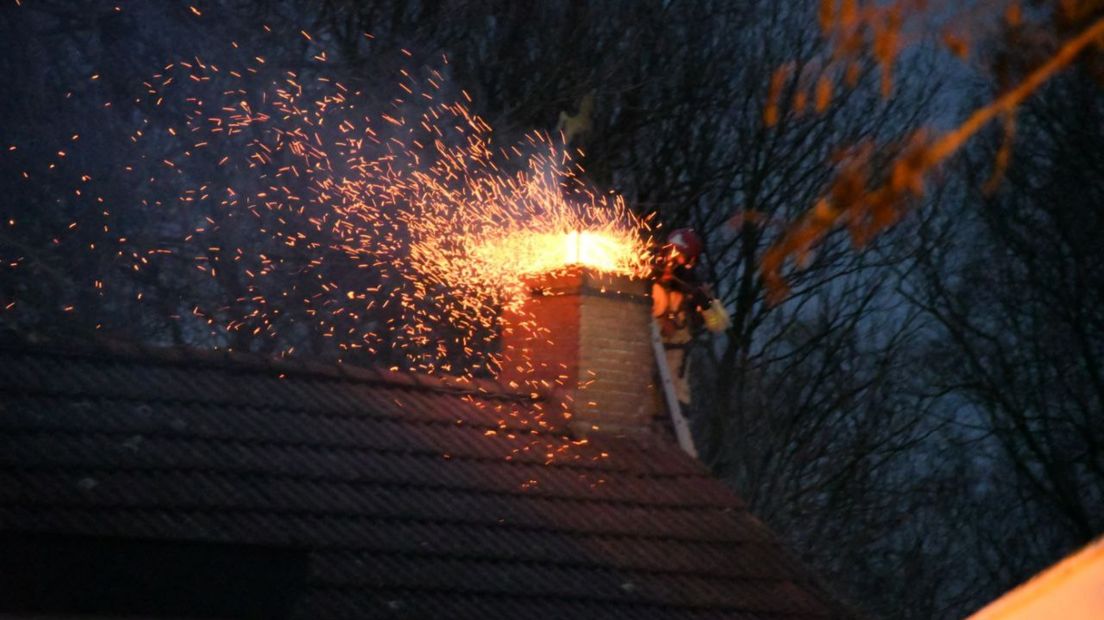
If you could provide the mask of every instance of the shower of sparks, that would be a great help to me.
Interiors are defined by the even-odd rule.
[[[176,201],[192,222],[174,254],[189,248],[196,266],[224,288],[241,291],[234,303],[217,309],[195,304],[192,313],[214,327],[280,340],[287,330],[313,329],[345,351],[365,350],[405,370],[433,374],[494,374],[499,360],[495,341],[503,309],[518,310],[525,293],[524,277],[579,264],[614,273],[644,277],[648,274],[648,226],[628,210],[621,196],[596,192],[581,179],[581,168],[561,141],[535,131],[514,145],[496,146],[491,126],[471,111],[469,95],[450,101],[442,95],[447,79],[439,70],[426,69],[420,78],[402,70],[396,97],[380,105],[363,92],[311,72],[310,79],[288,70],[277,79],[259,80],[265,60],[258,55],[255,65],[232,71],[198,59],[171,63],[145,83],[154,110],[173,97],[188,111],[175,122],[145,120],[130,139],[138,145],[155,132],[180,141],[182,156],[160,157],[139,147],[142,159],[158,158],[167,178],[150,179],[153,205],[161,208],[165,187],[183,188]],[[146,269],[148,256],[139,256],[135,269]],[[257,245],[239,243],[243,236]]]

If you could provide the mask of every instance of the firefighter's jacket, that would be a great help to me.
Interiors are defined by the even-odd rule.
[[[710,300],[700,285],[695,282],[691,270],[684,268],[677,268],[660,273],[654,281],[652,292],[653,315],[657,320],[665,344],[669,346],[681,346],[689,343],[693,336],[702,326],[702,310],[708,307]]]

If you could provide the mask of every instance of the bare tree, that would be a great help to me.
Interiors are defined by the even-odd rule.
[[[1104,223],[1099,208],[1104,159],[1100,158],[1102,92],[1087,68],[1058,78],[1019,112],[1011,160],[1003,183],[995,188],[985,182],[1000,144],[996,135],[978,147],[962,165],[968,191],[963,207],[925,231],[937,243],[924,257],[910,293],[941,329],[931,345],[931,387],[951,396],[961,424],[979,429],[985,467],[992,472],[986,484],[989,502],[974,534],[993,579],[1007,587],[1056,559],[1059,553],[1089,541],[1104,529],[1101,513],[1104,483],[1104,376],[1100,361],[1104,350],[1104,322],[1101,314],[1104,256],[1099,242]]]

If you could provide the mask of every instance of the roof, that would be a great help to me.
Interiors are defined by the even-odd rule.
[[[488,383],[441,380],[363,368],[266,361],[232,354],[113,346],[83,350],[0,344],[0,533],[45,533],[299,548],[307,553],[305,585],[292,617],[452,617],[762,618],[816,618],[830,616],[828,599],[764,525],[749,514],[741,500],[671,442],[641,443],[604,436],[581,443],[551,425],[541,426],[541,401]]]

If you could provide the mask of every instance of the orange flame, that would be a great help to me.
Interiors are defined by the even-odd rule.
[[[608,273],[632,276],[644,276],[647,262],[647,254],[640,240],[622,231],[606,231],[574,230],[561,232],[517,232],[487,241],[473,249],[471,257],[482,265],[495,266],[507,276],[521,276],[555,271],[564,267],[578,265],[590,267]]]

